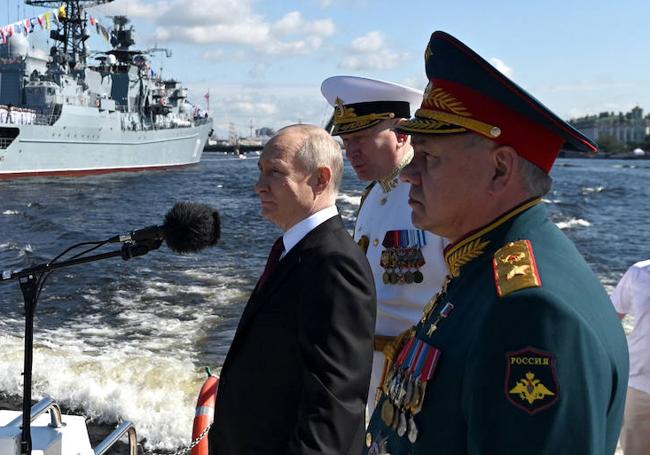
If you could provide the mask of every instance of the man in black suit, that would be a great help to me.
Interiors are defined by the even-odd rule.
[[[260,175],[255,189],[260,198],[263,215],[281,228],[284,233],[274,245],[265,270],[247,304],[222,369],[214,421],[209,437],[211,455],[359,454],[364,444],[364,415],[371,370],[376,305],[375,290],[371,271],[364,255],[345,229],[334,205],[343,170],[342,154],[338,145],[323,129],[309,125],[294,125],[281,130],[266,145],[259,160]]]

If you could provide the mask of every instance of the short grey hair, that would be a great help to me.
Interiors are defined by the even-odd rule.
[[[331,190],[335,193],[339,191],[343,175],[343,157],[340,145],[326,130],[314,125],[300,124],[298,125],[292,125],[281,129],[278,134],[284,132],[289,129],[296,131],[303,135],[303,143],[296,152],[295,156],[309,173],[316,171],[320,167],[324,166],[330,168],[332,172],[332,183]]]
[[[546,172],[534,164],[520,156],[519,155],[518,162],[519,170],[521,174],[523,183],[531,196],[537,197],[541,197],[547,194],[551,189],[553,180]]]
[[[537,166],[524,158],[520,155],[517,155],[517,164],[524,186],[529,193],[531,197],[541,197],[547,194],[551,189],[553,180],[547,173]],[[490,149],[495,146],[495,142],[485,137],[475,133],[467,135],[467,142],[468,146],[478,146]]]

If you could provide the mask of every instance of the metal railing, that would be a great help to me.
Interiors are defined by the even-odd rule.
[[[12,143],[15,138],[0,137],[0,149],[7,149],[11,143]]]
[[[50,422],[49,426],[55,428],[60,428],[66,425],[62,422],[60,406],[51,397],[47,397],[31,407],[30,422],[32,422],[41,415],[46,412],[50,411],[51,422]],[[8,424],[8,426],[20,426],[22,422],[22,414]]]
[[[129,421],[125,421],[121,424],[99,444],[94,450],[95,455],[104,455],[123,435],[128,433],[129,449],[129,455],[137,455],[137,434],[134,425]]]
[[[12,126],[13,125],[17,126],[24,125],[44,125],[51,126],[58,120],[61,114],[61,109],[52,109],[48,112],[24,112],[22,116],[20,112],[16,112],[11,115],[7,114],[0,116],[0,124]]]

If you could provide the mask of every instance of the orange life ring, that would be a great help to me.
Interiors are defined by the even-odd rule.
[[[192,441],[196,440],[212,423],[214,419],[214,414],[216,402],[216,396],[220,377],[209,375],[201,389],[198,397],[195,416],[193,424]],[[208,455],[209,449],[207,434],[196,446],[192,448],[191,455]]]

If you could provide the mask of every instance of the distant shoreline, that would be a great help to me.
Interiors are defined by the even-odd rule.
[[[561,151],[558,158],[564,158],[595,159],[602,159],[625,160],[650,160],[650,153],[643,155],[613,154],[599,153],[601,152],[589,154],[576,152],[566,151]]]

